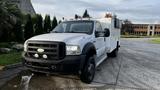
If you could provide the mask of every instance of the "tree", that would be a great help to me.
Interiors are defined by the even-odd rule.
[[[46,33],[50,32],[51,28],[51,23],[50,16],[48,15],[45,16],[44,25],[44,29],[45,33]]]
[[[20,10],[17,5],[10,3],[8,2],[10,1],[5,0],[1,0],[0,3],[0,41],[10,41],[12,35],[10,34],[13,34],[13,30],[14,26],[18,20],[20,20],[22,18],[22,14]]]
[[[28,39],[34,35],[33,24],[32,22],[31,15],[29,14],[26,15],[26,21],[27,19],[24,29],[24,37],[26,41]]]
[[[22,25],[22,21],[18,20],[16,24],[13,29],[14,31],[14,36],[13,40],[18,42],[22,42],[24,40],[23,37],[23,32]]]
[[[63,22],[65,19],[63,16],[62,18]]]
[[[52,29],[50,30],[52,30],[56,27],[58,23],[56,18],[55,15],[52,21]]]
[[[75,19],[77,20],[78,19],[78,15],[76,13],[75,15]]]
[[[35,27],[34,26],[35,31],[34,29],[35,33],[33,34],[37,35],[45,33],[44,32],[42,24],[43,23],[43,19],[41,15],[37,14],[36,16]]]
[[[76,21],[78,18],[82,18],[80,15],[76,14],[75,13],[75,17]]]
[[[89,15],[87,10],[86,9],[83,15],[83,18],[90,18],[90,15]]]
[[[20,10],[17,5],[9,3],[8,1],[2,0],[0,2],[0,28],[2,28],[2,27],[6,29],[9,28],[9,29],[14,27],[12,26],[15,25],[18,18],[19,19],[20,19],[22,15]]]
[[[123,34],[128,33],[130,34],[133,33],[133,29],[131,25],[132,25],[132,22],[127,19],[123,21],[121,33]]]
[[[125,21],[124,19],[124,24],[132,24],[132,22],[130,20],[126,19]]]

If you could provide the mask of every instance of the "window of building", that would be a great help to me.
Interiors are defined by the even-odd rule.
[[[156,27],[155,25],[155,29],[158,29],[157,25]]]
[[[150,37],[152,35],[152,31],[150,31]]]
[[[151,31],[153,28],[153,26],[150,26]]]

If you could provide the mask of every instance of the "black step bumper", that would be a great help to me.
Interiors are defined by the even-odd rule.
[[[23,64],[29,69],[33,71],[39,72],[50,73],[68,73],[77,72],[83,68],[83,65],[85,61],[85,57],[86,57],[85,55],[71,56],[67,56],[63,59],[59,60],[51,60],[39,59],[35,59],[27,57],[25,52],[24,51],[22,55],[23,57]]]

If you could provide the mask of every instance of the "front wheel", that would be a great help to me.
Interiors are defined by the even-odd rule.
[[[83,70],[82,71],[82,72],[80,76],[81,81],[82,81],[89,84],[93,81],[95,73],[95,68],[94,57],[89,57],[88,60],[85,65]]]

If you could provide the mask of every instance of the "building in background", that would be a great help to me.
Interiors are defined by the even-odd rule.
[[[121,32],[124,34],[126,33],[130,35],[134,35],[147,36],[160,36],[160,24],[138,24],[126,23],[128,24],[124,24],[123,23]]]
[[[160,35],[160,24],[132,24],[134,33],[137,35],[142,35],[153,36]]]
[[[32,5],[31,0],[8,0],[9,2],[17,5],[22,12],[22,13],[27,14],[35,15],[34,14],[36,13]]]

